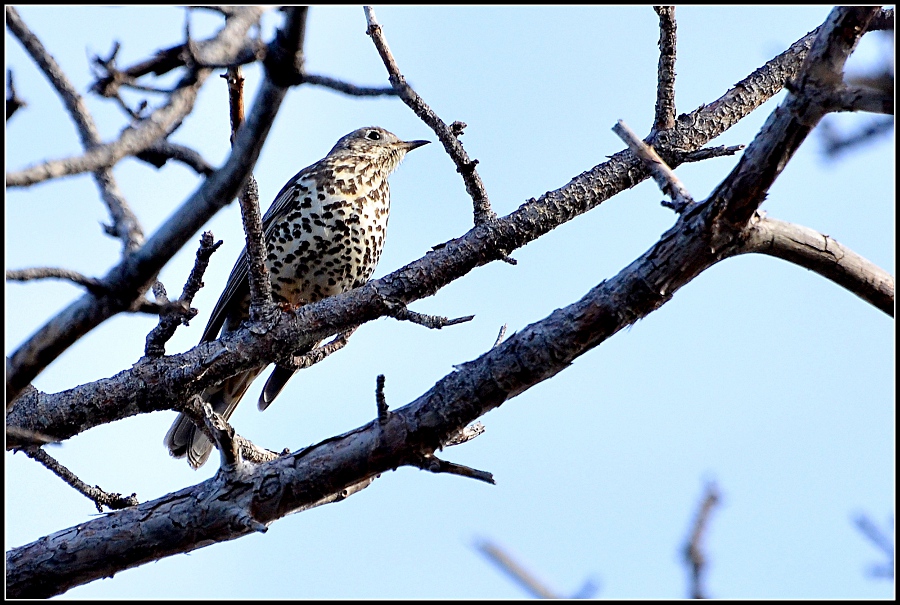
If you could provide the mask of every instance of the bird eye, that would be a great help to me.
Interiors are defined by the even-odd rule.
[[[374,131],[370,131],[366,134],[366,138],[373,141],[378,141],[382,139],[382,135],[378,132],[373,130]]]

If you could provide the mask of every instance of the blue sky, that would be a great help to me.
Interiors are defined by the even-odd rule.
[[[346,501],[282,519],[266,533],[170,558],[68,591],[65,598],[516,598],[524,595],[473,548],[481,538],[498,543],[561,595],[574,593],[588,576],[599,582],[602,598],[678,598],[687,595],[687,574],[679,555],[706,480],[716,480],[724,498],[707,532],[708,593],[718,598],[890,598],[894,583],[868,578],[865,569],[883,559],[850,522],[861,511],[885,527],[895,512],[894,321],[821,276],[770,257],[747,256],[719,263],[686,286],[664,307],[577,360],[571,367],[484,416],[485,434],[443,454],[446,459],[493,472],[497,486],[400,468]],[[644,137],[653,121],[657,60],[658,18],[650,7],[375,7],[405,78],[444,120],[468,123],[462,142],[478,166],[496,212],[506,215],[527,199],[555,189],[624,147],[610,129],[619,118]],[[451,370],[489,349],[503,323],[513,332],[572,302],[648,249],[675,220],[653,182],[645,182],[512,254],[518,266],[494,262],[410,307],[426,314],[477,316],[471,323],[436,331],[384,318],[361,327],[346,349],[296,376],[265,415],[245,403],[231,419],[238,432],[265,447],[296,449],[367,423],[375,414],[374,377],[385,373],[389,405],[406,405]],[[763,208],[773,217],[817,228],[894,274],[895,210],[893,133],[836,161],[825,159],[814,132],[775,184]],[[826,19],[830,7],[678,8],[677,108],[681,114],[709,102]],[[120,245],[100,232],[107,215],[90,177],[80,176],[6,193],[6,267],[61,266],[99,277],[118,261]],[[437,139],[397,98],[357,99],[307,86],[290,91],[255,170],[264,207],[293,173],[323,156],[340,136],[360,126],[378,124],[406,139]],[[88,58],[120,41],[119,65],[129,65],[182,40],[186,12],[176,8],[20,7],[20,13],[82,92],[92,83]],[[169,456],[161,442],[176,413],[165,411],[90,430],[50,452],[88,483],[148,500],[203,480],[215,471],[213,463],[196,472]],[[394,270],[471,228],[471,203],[452,163],[438,144],[411,153],[393,177],[389,236],[376,277]],[[58,99],[9,32],[6,65],[13,69],[18,93],[30,104],[7,125],[7,170],[80,153],[77,135]],[[6,453],[6,549],[94,517],[93,505],[24,455]],[[359,7],[314,7],[309,14],[306,53],[308,70],[365,85],[388,84]],[[53,393],[117,373],[138,360],[154,320],[146,316],[117,316],[81,340],[34,381],[38,388]],[[198,178],[180,165],[157,170],[135,160],[124,160],[114,174],[147,233],[152,233],[198,185]],[[169,353],[195,346],[243,242],[238,206],[232,203],[207,225],[225,244],[214,256],[195,304],[201,314],[169,342]],[[5,326],[7,354],[81,293],[66,283],[7,284]],[[220,166],[229,151],[225,84],[214,78],[201,91],[197,108],[174,137]],[[738,159],[722,158],[678,168],[677,173],[695,199],[704,199]],[[105,141],[127,125],[113,102],[85,96]],[[771,101],[712,144],[748,144],[774,106]],[[184,248],[160,275],[171,296],[179,292],[192,264],[195,245]],[[207,37],[220,21],[202,10],[189,16],[194,37]],[[869,34],[852,61],[858,66],[874,59],[884,44]],[[849,130],[869,118],[830,116],[836,128]],[[246,69],[248,94],[257,91],[259,70]],[[280,17],[269,14],[263,27],[267,39]],[[263,380],[246,397],[254,402]]]

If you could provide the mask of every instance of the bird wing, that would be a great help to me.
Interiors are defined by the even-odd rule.
[[[249,288],[248,276],[249,270],[249,261],[245,245],[234,266],[224,289],[213,310],[200,342],[216,340],[233,304],[240,304],[242,298]],[[268,241],[274,230],[275,217],[282,216],[295,201],[297,197],[297,192],[294,185],[303,180],[308,179],[313,180],[313,175],[319,166],[329,158],[301,170],[285,184],[263,216],[262,222],[264,241]]]

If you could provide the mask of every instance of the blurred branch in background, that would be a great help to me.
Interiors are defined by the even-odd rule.
[[[854,523],[862,534],[876,547],[883,551],[886,561],[882,564],[871,565],[868,570],[869,575],[874,578],[894,580],[894,541],[892,537],[894,529],[893,516],[889,517],[887,525],[883,530],[864,513],[860,513],[854,517]]]
[[[502,548],[488,540],[480,540],[474,546],[490,561],[515,581],[518,585],[535,598],[554,599],[586,599],[593,598],[600,588],[598,582],[589,576],[573,595],[566,597],[561,596],[556,592],[548,588],[515,560]]]
[[[685,561],[689,567],[690,579],[690,598],[699,599],[708,599],[704,584],[704,575],[708,564],[703,542],[711,515],[712,510],[721,502],[721,496],[715,483],[711,481],[706,484],[705,492],[696,515],[690,536],[683,550]]]

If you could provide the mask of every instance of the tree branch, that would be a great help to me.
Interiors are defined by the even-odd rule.
[[[99,132],[82,98],[55,60],[35,35],[29,30],[13,7],[6,7],[7,25],[48,79],[59,95],[76,126],[83,147],[89,151],[102,144]],[[144,234],[137,219],[119,190],[111,171],[105,168],[99,168],[94,173],[94,179],[113,220],[113,225],[105,231],[122,240],[124,252],[130,252],[144,242]]]
[[[475,168],[478,161],[470,159],[458,137],[431,109],[411,87],[400,72],[371,6],[364,6],[368,26],[367,33],[372,39],[389,74],[389,80],[399,96],[414,112],[419,118],[435,132],[448,154],[454,162],[465,183],[466,189],[474,203],[474,222],[476,226],[495,219],[496,215],[491,208],[489,199],[483,183]]]
[[[878,266],[828,236],[806,227],[756,215],[745,232],[745,238],[739,253],[762,253],[788,261],[810,270],[840,285],[894,318],[894,278]]]
[[[674,126],[676,110],[675,99],[676,22],[674,6],[657,6],[653,8],[659,16],[660,37],[658,44],[660,50],[657,93],[653,131],[669,130]]]

